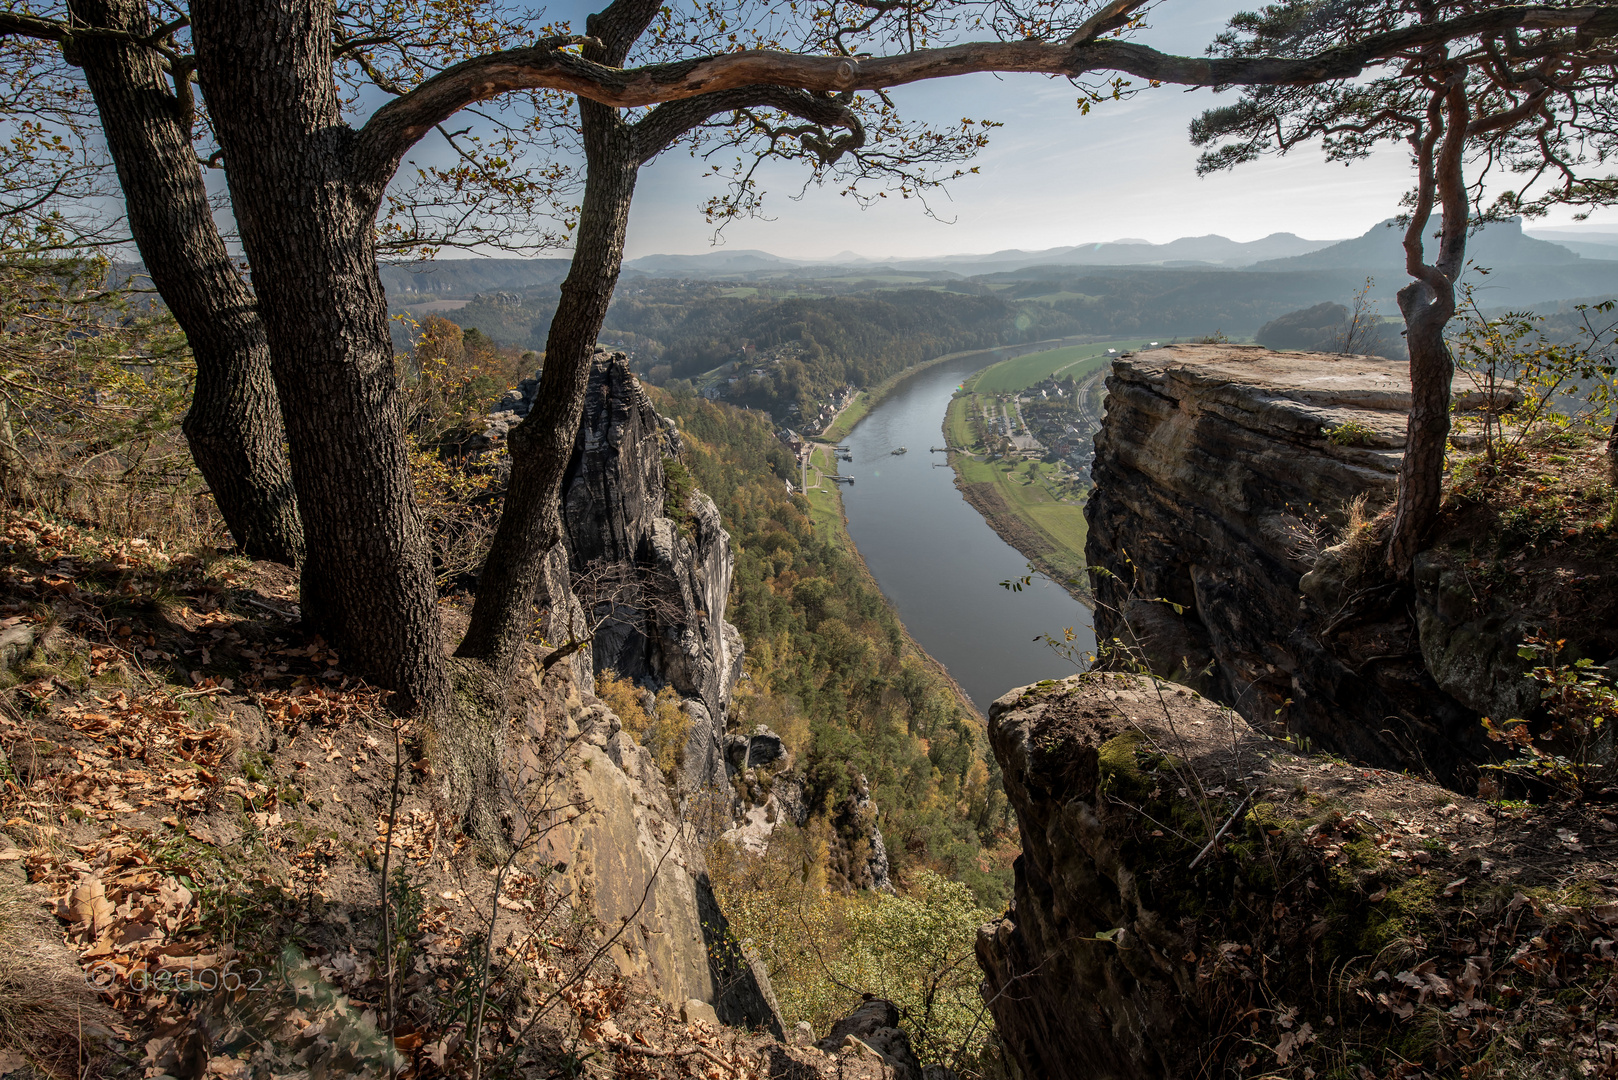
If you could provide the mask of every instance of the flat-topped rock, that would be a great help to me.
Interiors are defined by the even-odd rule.
[[[1352,502],[1363,497],[1371,515],[1393,500],[1404,445],[1409,393],[1407,364],[1375,357],[1272,351],[1258,346],[1183,345],[1123,356],[1114,361],[1092,474],[1095,486],[1086,505],[1088,562],[1109,572],[1094,578],[1097,638],[1134,644],[1154,671],[1190,682],[1203,692],[1234,705],[1253,723],[1286,727],[1342,754],[1388,766],[1433,768],[1443,775],[1478,749],[1478,717],[1438,690],[1416,653],[1406,656],[1403,641],[1387,641],[1373,664],[1343,664],[1298,630],[1306,619],[1298,581],[1324,545],[1333,541]]]
[[[1114,363],[1114,376],[1199,408],[1237,414],[1238,422],[1261,430],[1314,442],[1322,439],[1346,452],[1336,455],[1375,468],[1376,451],[1403,450],[1406,433],[1406,416],[1412,403],[1407,362],[1372,356],[1271,350],[1259,345],[1189,344],[1124,355]],[[1451,396],[1461,410],[1479,407],[1485,399],[1462,372],[1455,375]],[[1353,439],[1333,441],[1326,434],[1351,423],[1356,429]]]
[[[1599,805],[1546,806],[1506,812],[1410,776],[1299,754],[1295,746],[1265,738],[1237,715],[1175,684],[1099,671],[1022,688],[1002,696],[989,709],[988,732],[1018,824],[1021,843],[1012,908],[979,931],[977,953],[998,1035],[1023,1075],[1048,1080],[1156,1080],[1209,1076],[1326,1077],[1345,1058],[1365,1065],[1357,1075],[1534,1075],[1529,1069],[1501,1068],[1500,1043],[1468,1037],[1483,1020],[1534,1048],[1568,1047],[1545,1076],[1591,1075],[1613,1001],[1611,940],[1618,923],[1618,829]],[[1588,1004],[1565,1012],[1540,1005],[1553,997]],[[1431,1036],[1409,1039],[1418,1023]]]
[[[1146,352],[1127,354],[1121,361],[1142,372],[1160,371],[1210,386],[1225,384],[1298,402],[1386,411],[1407,411],[1410,404],[1408,363],[1375,356],[1272,350],[1260,345],[1218,344],[1178,344]]]

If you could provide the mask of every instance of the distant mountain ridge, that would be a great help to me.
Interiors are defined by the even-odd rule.
[[[1009,249],[983,254],[958,254],[938,257],[874,259],[847,251],[823,260],[793,259],[754,249],[723,249],[692,255],[660,253],[625,261],[623,277],[686,277],[703,280],[743,277],[829,273],[895,273],[957,279],[1035,266],[1208,267],[1239,268],[1264,260],[1302,255],[1334,244],[1328,240],[1308,240],[1289,233],[1276,233],[1245,243],[1214,234],[1181,238],[1162,244],[1130,239],[1035,250]],[[393,306],[404,307],[425,301],[467,299],[481,294],[513,292],[560,284],[571,265],[567,258],[463,259],[385,265],[378,269]]]
[[[873,259],[846,252],[827,260],[794,260],[755,250],[717,251],[691,255],[652,255],[626,261],[624,269],[654,276],[681,275],[694,276],[772,270],[891,267],[902,271],[951,272],[965,276],[1029,265],[1116,266],[1198,263],[1242,267],[1261,260],[1293,256],[1331,245],[1333,241],[1311,241],[1289,233],[1276,233],[1252,242],[1238,242],[1219,235],[1180,238],[1161,245],[1138,239],[1064,246],[1040,250],[1007,249],[985,254],[960,254],[933,257]]]
[[[479,293],[520,290],[537,286],[558,283],[566,276],[571,264],[569,258],[481,259],[445,259],[405,264],[385,264],[378,267],[381,281],[391,301],[396,304],[421,299],[474,296]]]
[[[1249,269],[1260,271],[1359,269],[1385,271],[1390,267],[1402,270],[1404,264],[1403,231],[1391,218],[1374,226],[1361,236],[1288,257],[1255,262]],[[1580,262],[1580,255],[1561,244],[1534,238],[1524,233],[1520,218],[1486,225],[1467,240],[1467,260],[1475,265],[1493,268],[1562,265]],[[1430,228],[1431,234],[1438,231],[1440,223],[1436,220]],[[1428,242],[1429,254],[1437,248],[1434,240]]]

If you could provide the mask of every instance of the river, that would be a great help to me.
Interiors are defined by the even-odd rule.
[[[854,458],[840,467],[857,482],[842,491],[849,532],[864,561],[914,639],[946,667],[982,712],[999,695],[1017,686],[1072,674],[1076,669],[1035,638],[1073,628],[1081,637],[1073,643],[1086,653],[1094,646],[1091,612],[1059,586],[1040,575],[1019,593],[998,584],[1028,574],[1026,558],[1000,538],[959,494],[943,453],[930,453],[928,448],[943,445],[942,426],[951,397],[964,378],[985,364],[980,356],[925,369],[898,385],[889,396],[858,423],[845,441]],[[899,445],[909,448],[906,455],[891,455]]]

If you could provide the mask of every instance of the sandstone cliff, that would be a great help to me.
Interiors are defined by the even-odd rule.
[[[1618,921],[1618,826],[1607,808],[1551,808],[1505,812],[1407,776],[1303,755],[1262,735],[1231,711],[1175,684],[1100,672],[1012,691],[991,706],[990,735],[1023,840],[1012,909],[980,932],[977,948],[987,1002],[1011,1056],[1026,1076],[1060,1080],[1139,1080],[1204,1076],[1585,1076],[1615,1052],[1605,1018],[1618,1003],[1612,940]]]
[[[1471,783],[1471,766],[1488,755],[1478,718],[1522,715],[1535,693],[1516,651],[1528,627],[1561,625],[1597,663],[1618,652],[1610,601],[1579,612],[1580,627],[1566,628],[1569,604],[1551,589],[1491,597],[1467,580],[1464,564],[1477,561],[1464,527],[1422,556],[1413,588],[1386,582],[1353,583],[1339,551],[1324,550],[1356,497],[1365,499],[1372,516],[1393,498],[1409,399],[1406,365],[1374,357],[1275,352],[1254,346],[1176,346],[1120,358],[1113,366],[1105,420],[1097,438],[1087,557],[1096,566],[1097,638],[1135,646],[1151,668],[1234,706],[1251,722],[1297,735],[1360,761],[1433,774],[1451,783]],[[1600,578],[1600,567],[1563,569],[1587,583]],[[1464,408],[1475,396],[1457,382],[1456,399]]]
[[[643,978],[654,993],[675,1004],[693,999],[713,1005],[719,1021],[783,1033],[766,974],[733,939],[709,884],[700,835],[678,808],[650,753],[633,739],[606,705],[566,677],[553,673],[542,680],[533,669],[525,672],[522,721],[508,754],[513,768],[514,839],[521,843],[529,829],[538,829],[537,847],[526,861],[553,868],[565,883],[565,893],[600,924],[603,942],[615,934],[610,953],[621,971]]]
[[[743,647],[739,633],[724,619],[734,559],[716,507],[706,495],[671,483],[665,464],[680,470],[681,442],[672,422],[659,416],[620,353],[598,352],[591,370],[580,431],[565,482],[563,510],[567,544],[574,577],[604,582],[597,595],[582,597],[584,604],[613,610],[594,634],[593,659],[596,671],[607,669],[651,687],[673,686],[685,699],[692,724],[682,760],[681,794],[718,789],[728,807],[731,795],[722,743],[733,689],[742,671]],[[617,567],[631,570],[627,581]]]
[[[580,428],[564,483],[565,547],[547,568],[548,639],[562,641],[587,629],[592,647],[568,666],[579,694],[593,691],[592,673],[611,669],[650,693],[669,685],[681,695],[691,724],[671,796],[681,816],[698,827],[705,841],[721,831],[746,848],[759,849],[777,822],[807,823],[814,794],[787,754],[779,737],[764,727],[749,733],[729,732],[732,694],[743,669],[744,642],[725,616],[734,564],[730,542],[713,501],[692,486],[684,466],[682,441],[673,423],[658,414],[621,354],[598,350],[591,368]],[[891,889],[888,862],[874,804],[863,788],[831,810],[835,825],[837,870],[855,888]],[[537,377],[512,390],[489,419],[482,448],[493,449],[530,410]],[[627,836],[623,821],[611,826]]]

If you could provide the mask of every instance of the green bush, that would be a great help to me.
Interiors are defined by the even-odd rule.
[[[901,894],[838,894],[827,887],[823,870],[829,827],[818,819],[802,830],[778,825],[767,852],[759,858],[718,843],[708,856],[715,889],[729,919],[732,933],[764,961],[787,1024],[806,1020],[820,1036],[868,994],[894,1002],[920,1061],[979,1073],[994,1053],[990,1043],[992,1025],[977,989],[981,978],[973,956],[977,928],[995,915],[979,906],[970,887],[923,869],[914,874]]]

